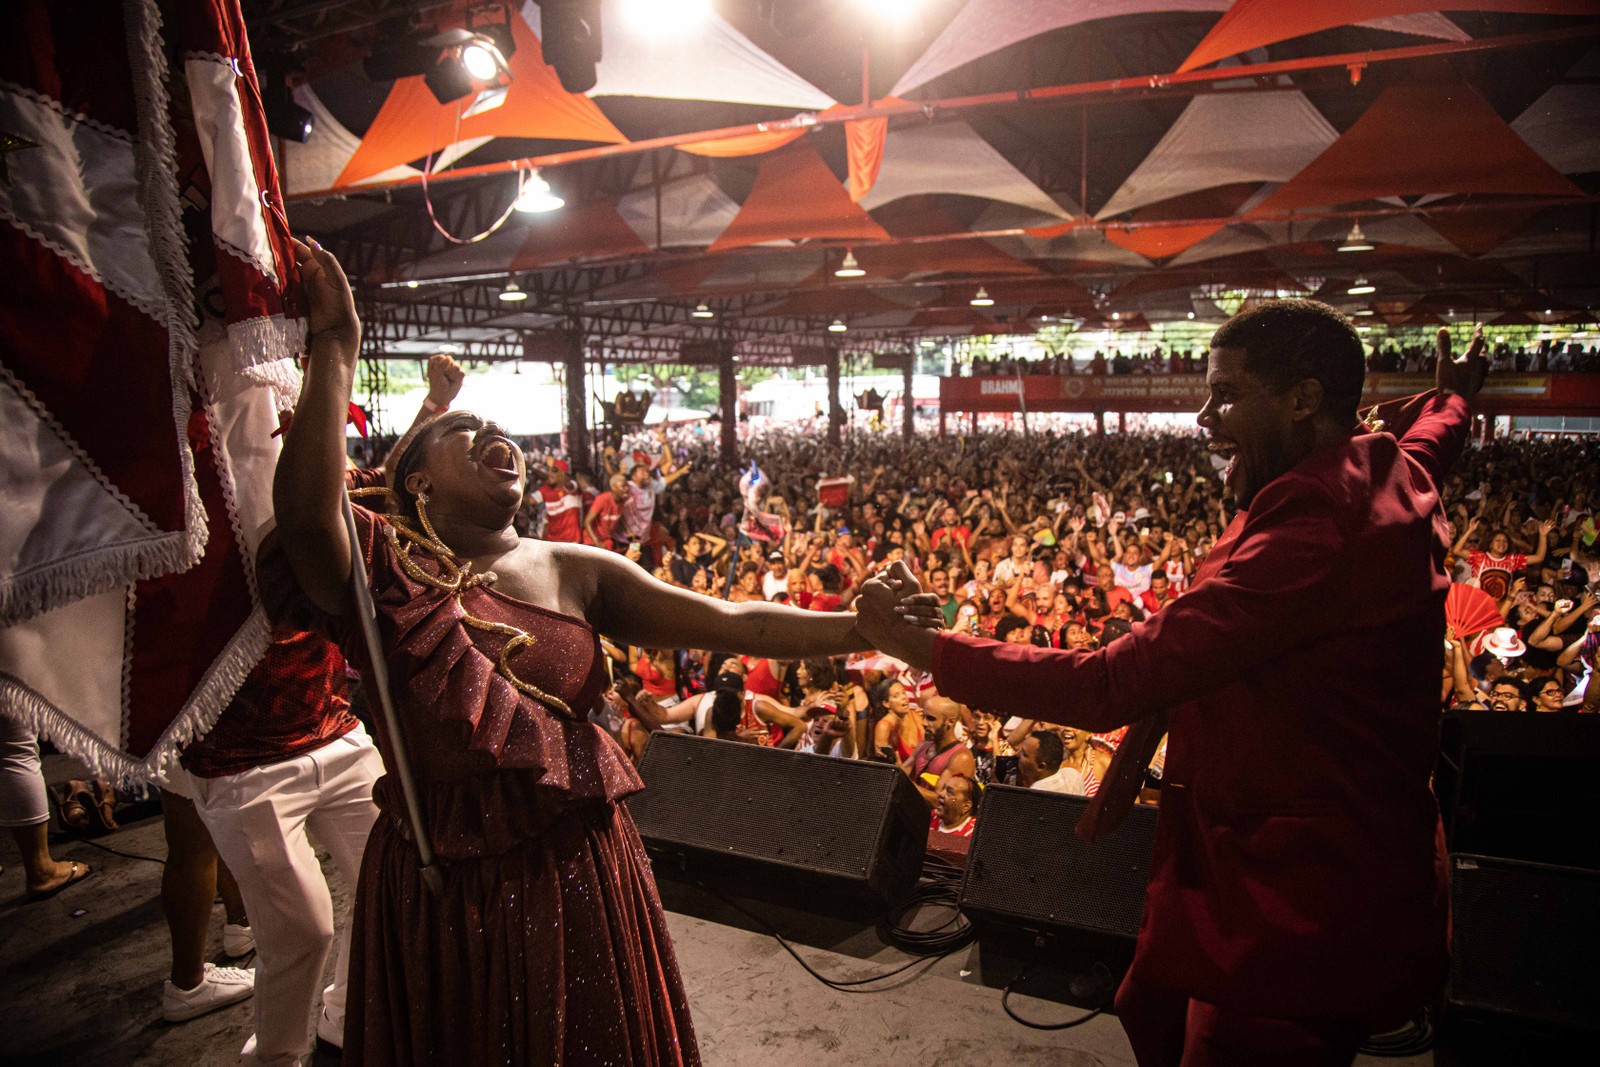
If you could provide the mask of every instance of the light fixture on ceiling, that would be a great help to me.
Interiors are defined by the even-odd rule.
[[[518,302],[527,299],[529,295],[526,291],[522,290],[514,278],[508,278],[504,287],[498,295],[498,299],[507,302]]]
[[[1371,307],[1358,309],[1353,314],[1358,317],[1365,317],[1372,316],[1376,313]]]
[[[405,282],[405,287],[412,289],[417,289],[421,283],[413,279]]]
[[[844,322],[837,318],[828,325],[827,331],[836,333],[845,332],[848,328]]]
[[[924,338],[919,342],[919,346],[924,349],[931,349],[937,347],[937,343],[933,340]]]
[[[1337,251],[1343,253],[1349,253],[1370,251],[1374,249],[1374,245],[1366,239],[1357,220],[1352,226],[1344,241],[1338,246]]]
[[[706,303],[702,301],[695,307],[691,313],[692,317],[700,319],[709,319],[714,317],[715,313],[710,309]]]
[[[565,201],[554,192],[546,179],[535,168],[528,171],[523,180],[517,196],[513,204],[514,210],[527,213],[542,213],[557,210],[564,206]]]
[[[1120,312],[1116,311],[1112,311],[1110,316],[1113,321],[1120,321]]]
[[[864,276],[866,272],[859,264],[853,254],[853,250],[847,249],[846,254],[834,273],[837,278],[851,278]]]
[[[1355,281],[1347,290],[1348,294],[1353,296],[1370,294],[1376,292],[1376,287],[1363,277],[1359,277]]]
[[[977,292],[970,301],[970,305],[976,307],[986,307],[994,305],[995,301],[989,295],[984,287],[980,286]]]
[[[1192,320],[1196,317],[1194,311],[1191,310],[1187,312],[1186,317],[1188,320]]]

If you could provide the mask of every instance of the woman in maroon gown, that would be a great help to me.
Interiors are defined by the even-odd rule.
[[[468,413],[456,411],[419,426],[401,442],[388,470],[387,512],[356,508],[360,561],[375,602],[400,723],[418,784],[424,821],[445,867],[442,893],[425,888],[398,785],[390,774],[374,791],[381,814],[366,850],[356,901],[345,1056],[348,1063],[621,1065],[698,1064],[699,1056],[668,933],[641,843],[621,800],[643,787],[623,753],[586,715],[605,683],[596,630],[645,648],[692,645],[788,659],[863,649],[849,614],[826,615],[762,603],[730,604],[668,587],[619,555],[588,547],[519,539],[511,527],[526,480],[522,454],[501,430]],[[274,483],[279,537],[262,556],[263,589],[284,614],[293,603],[336,639],[364,675],[370,668],[352,613],[349,577],[354,558],[341,516],[344,423],[361,331],[338,261],[320,248],[299,246],[312,320],[307,377]],[[391,739],[380,729],[380,745],[391,760]]]

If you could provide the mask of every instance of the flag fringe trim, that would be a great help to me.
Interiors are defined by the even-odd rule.
[[[161,779],[183,748],[209,732],[267,649],[271,626],[260,609],[254,612],[208,670],[185,709],[168,726],[149,754],[140,760],[119,749],[79,723],[36,690],[7,672],[0,672],[0,714],[6,714],[65,753],[84,762],[95,776],[113,779],[117,784],[135,785]]]
[[[207,516],[200,496],[192,452],[186,443],[191,407],[189,389],[197,369],[198,344],[192,271],[177,182],[177,152],[166,80],[169,72],[158,0],[124,0],[129,55],[139,132],[135,147],[140,203],[144,211],[151,254],[156,263],[167,302],[163,321],[169,335],[169,374],[173,389],[173,416],[179,444],[178,455],[185,496],[186,555],[178,569],[185,570],[202,559],[207,540]]]

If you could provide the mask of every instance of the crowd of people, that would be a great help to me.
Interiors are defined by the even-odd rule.
[[[555,458],[545,460],[544,485],[531,488],[518,523],[532,535],[586,541],[625,553],[664,582],[734,602],[761,599],[823,611],[843,610],[870,576],[901,560],[938,599],[949,629],[1038,646],[1088,649],[1111,641],[1179,598],[1232,517],[1215,463],[1197,433],[1072,434],[989,432],[954,440],[859,435],[837,450],[806,430],[772,430],[747,442],[752,465],[740,471],[720,465],[715,443],[683,429],[602,457],[609,490]],[[637,759],[655,729],[678,730],[901,765],[935,806],[932,833],[969,832],[982,787],[995,781],[1093,795],[1120,738],[957,705],[934,692],[929,678],[883,655],[796,661],[733,657],[706,649],[649,649],[608,644],[617,692],[601,718]],[[1445,485],[1453,579],[1490,597],[1503,624],[1452,635],[1442,662],[1440,706],[1553,712],[1596,709],[1586,684],[1600,643],[1600,559],[1594,504],[1600,497],[1600,444],[1589,438],[1499,441],[1469,450]],[[1146,785],[1159,788],[1160,753]]]
[[[1063,375],[1132,375],[1205,374],[1207,354],[1204,348],[1155,347],[1110,351],[1097,350],[1089,357],[1077,358],[1060,352],[1033,357],[1013,353],[976,355],[957,371],[964,376]],[[1585,345],[1575,341],[1553,342],[1546,340],[1519,346],[1501,340],[1486,351],[1489,373],[1600,372],[1600,345]],[[1389,340],[1375,346],[1367,358],[1368,371],[1432,375],[1436,358],[1433,343],[1400,344]]]

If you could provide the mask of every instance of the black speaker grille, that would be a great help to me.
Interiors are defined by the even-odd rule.
[[[647,789],[627,802],[642,836],[651,844],[679,846],[798,867],[823,874],[862,880],[872,875],[876,856],[885,848],[920,869],[921,849],[907,857],[906,836],[926,838],[927,809],[903,775],[893,766],[660,732],[652,740],[639,769]]]
[[[1600,972],[1596,966],[1600,949],[1600,872],[1470,855],[1453,855],[1453,955],[1450,1002],[1459,1007],[1507,1013],[1531,1019],[1600,1030]]]
[[[1152,809],[1136,806],[1121,829],[1091,845],[1076,836],[1075,827],[1088,802],[1085,797],[998,785],[985,790],[961,894],[961,908],[977,917],[1016,923],[1033,928],[1072,928],[1135,937],[1141,923],[1152,850],[1156,812]]]

